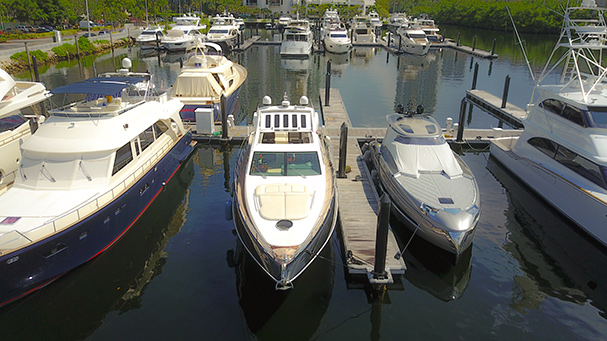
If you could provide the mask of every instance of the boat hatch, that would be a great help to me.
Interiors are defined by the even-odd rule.
[[[258,211],[262,218],[269,220],[279,220],[276,226],[281,230],[286,230],[293,225],[292,220],[300,220],[306,218],[309,212],[313,196],[313,191],[306,186],[301,184],[294,184],[286,183],[284,184],[267,184],[259,185],[255,190],[256,203],[258,206]],[[291,225],[286,227],[285,223],[278,224],[282,221],[288,221]]]

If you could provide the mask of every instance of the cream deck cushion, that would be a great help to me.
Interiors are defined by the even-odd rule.
[[[259,203],[259,213],[264,219],[271,220],[282,220],[280,219],[296,220],[305,218],[308,214],[310,208],[311,200],[313,193],[305,185],[293,184],[268,184],[258,186],[255,191],[255,195]]]

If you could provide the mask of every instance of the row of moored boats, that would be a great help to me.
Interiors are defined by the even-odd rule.
[[[129,72],[128,60],[121,70],[48,91],[39,83],[14,81],[6,72],[0,72],[0,117],[2,121],[0,223],[0,306],[46,285],[60,275],[100,254],[124,235],[171,178],[193,149],[192,136],[186,113],[213,113],[217,94],[210,95],[199,107],[183,110],[196,95],[191,88],[202,87],[197,79],[207,77],[227,83],[206,86],[225,96],[230,84],[244,81],[247,71],[209,50],[220,48],[217,44],[198,42],[193,55],[185,65],[176,83],[167,93],[154,89],[151,74]],[[520,137],[497,138],[492,142],[490,154],[599,243],[607,246],[607,161],[605,143],[607,132],[607,83],[601,58],[594,59],[595,53],[606,48],[607,29],[603,12],[592,0],[585,0],[581,6],[566,8],[564,29],[557,46],[568,50],[558,62],[566,65],[560,83],[543,85],[544,75],[540,78]],[[285,94],[279,104],[266,95],[252,117],[254,129],[241,151],[234,176],[232,213],[239,238],[250,254],[280,289],[293,288],[293,282],[316,258],[332,237],[338,214],[335,173],[328,153],[328,139],[323,135],[321,119],[304,95],[294,105]],[[416,234],[457,258],[470,247],[480,215],[480,193],[476,179],[462,159],[452,151],[435,119],[425,114],[421,105],[415,112],[398,106],[395,113],[387,116],[388,129],[384,139],[364,146],[364,155],[380,188],[392,198],[393,213]],[[53,94],[52,100],[62,94],[82,94],[80,101],[63,103],[53,109],[33,134],[21,111],[47,100]],[[231,81],[228,74],[214,74],[211,68],[225,68],[237,75]],[[584,15],[599,13],[597,17],[582,19]]]

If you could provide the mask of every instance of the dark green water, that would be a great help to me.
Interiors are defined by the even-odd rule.
[[[482,199],[482,214],[471,250],[456,266],[450,265],[436,255],[433,248],[414,238],[404,257],[408,268],[399,290],[388,291],[383,302],[370,300],[368,290],[348,288],[336,235],[331,246],[295,283],[294,291],[274,292],[273,285],[238,245],[231,221],[224,220],[225,202],[230,199],[229,182],[238,148],[223,151],[202,145],[159,198],[129,233],[107,252],[40,291],[0,310],[1,339],[90,339],[94,340],[139,339],[159,340],[176,339],[232,340],[251,339],[321,339],[325,340],[394,339],[526,339],[575,340],[604,339],[607,334],[607,256],[577,234],[571,226],[495,164],[486,151],[468,152],[463,157],[479,181]],[[457,122],[460,102],[472,82],[473,64],[479,62],[478,88],[501,96],[506,75],[512,77],[509,100],[522,108],[528,102],[533,85],[527,67],[510,37],[492,32],[474,32],[479,36],[477,46],[489,50],[494,36],[500,41],[495,50],[501,57],[492,62],[449,50],[435,51],[424,57],[387,55],[382,49],[358,48],[347,56],[316,55],[306,62],[279,59],[277,46],[256,46],[231,58],[247,67],[249,76],[242,89],[239,120],[245,123],[264,94],[280,99],[285,91],[293,99],[307,94],[317,107],[324,81],[327,59],[332,61],[331,87],[339,89],[354,126],[381,126],[396,104],[422,104],[442,123],[450,116]],[[143,56],[134,47],[95,58],[49,67],[42,71],[42,79],[50,89],[117,68],[122,57],[131,56],[135,71],[150,70],[155,74],[157,86],[168,88],[176,78],[181,55]],[[497,127],[497,121],[477,109],[466,120],[466,126],[481,128]],[[527,37],[537,51],[551,50],[551,40],[545,37]],[[410,235],[396,222],[392,226],[403,246]],[[536,52],[537,67],[547,56]]]

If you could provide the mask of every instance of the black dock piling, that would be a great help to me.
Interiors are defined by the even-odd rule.
[[[474,90],[476,89],[477,81],[478,72],[479,66],[478,62],[476,63],[475,64],[473,78],[472,88],[470,89]]]
[[[505,108],[506,106],[508,96],[510,80],[510,76],[508,74],[505,79],[505,81],[503,93],[501,108]]]
[[[385,279],[387,275],[385,268],[386,256],[387,252],[388,230],[390,216],[391,202],[389,195],[385,192],[380,198],[378,215],[375,250],[375,261],[373,273],[373,279]]]
[[[34,56],[32,56],[32,61],[34,74],[34,78],[36,82],[40,82],[40,80],[37,62],[37,58]]]
[[[475,51],[475,48],[477,36],[475,35],[473,39],[472,50],[473,51]]]
[[[346,165],[347,149],[348,127],[344,121],[340,128],[340,133],[339,156],[339,161],[337,178],[346,178],[346,170],[345,172]]]
[[[24,42],[25,46],[26,56],[30,73],[30,80],[33,81],[34,81],[32,70],[32,66],[30,57],[29,50],[27,44],[27,42]]]
[[[456,46],[458,46],[459,48],[460,44],[461,32],[458,32],[457,37],[457,39]]]
[[[222,94],[220,100],[221,119],[222,119],[221,125],[222,127],[222,140],[228,140],[228,122],[227,111],[226,98],[224,94]]]
[[[494,54],[495,50],[496,40],[494,37],[492,45],[491,53],[492,57],[495,53]]]
[[[465,122],[465,115],[467,102],[465,98],[461,100],[460,111],[460,112],[458,128],[456,140],[456,142],[463,142],[463,133]]]
[[[328,61],[327,62],[327,68],[325,80],[325,106],[330,106],[330,90],[331,70],[331,60],[330,60]]]

